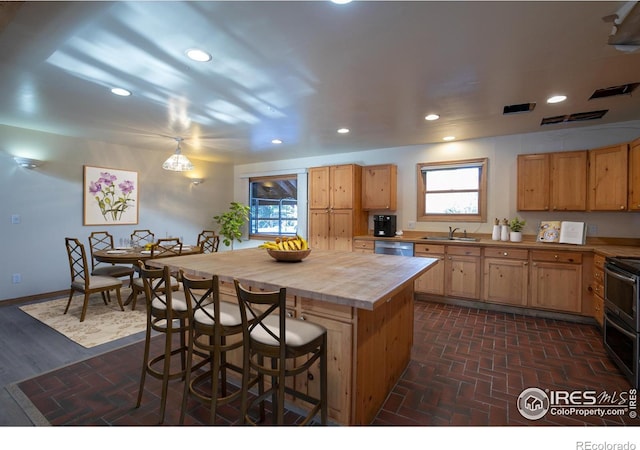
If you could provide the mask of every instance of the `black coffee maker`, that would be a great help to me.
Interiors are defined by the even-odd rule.
[[[396,215],[374,215],[374,236],[385,237],[391,237],[395,236],[396,230]]]

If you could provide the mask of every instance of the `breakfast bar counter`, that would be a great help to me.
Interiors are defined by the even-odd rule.
[[[188,273],[204,276],[217,275],[220,281],[221,298],[234,301],[233,280],[237,279],[252,289],[271,290],[286,287],[291,316],[321,324],[328,330],[328,358],[329,416],[336,424],[357,425],[370,423],[409,362],[413,340],[413,281],[425,272],[435,263],[436,259],[333,251],[313,250],[307,258],[300,262],[280,262],[273,259],[262,249],[245,249],[233,251],[149,260],[147,264],[157,267],[168,266],[173,270],[182,269]],[[310,372],[294,382],[312,392],[316,392],[318,375]],[[297,407],[306,408],[303,403]]]

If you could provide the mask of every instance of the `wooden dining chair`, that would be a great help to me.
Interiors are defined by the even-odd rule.
[[[140,276],[144,286],[147,320],[142,369],[136,407],[137,409],[141,404],[147,374],[162,381],[161,393],[160,423],[164,423],[169,380],[184,379],[186,372],[187,353],[188,309],[183,291],[176,291],[165,288],[170,285],[172,277],[167,265],[163,269],[146,267],[141,260],[138,264]],[[160,353],[151,355],[151,344],[152,332],[160,333],[164,339],[163,349]],[[173,343],[176,335],[178,343]]]
[[[110,250],[114,248],[113,236],[109,233],[105,231],[97,231],[91,233],[89,237],[91,260],[91,275],[96,276],[100,275],[109,276],[116,278],[129,277],[129,286],[132,286],[133,280],[133,276],[135,272],[133,266],[118,265],[111,263],[103,263],[94,259],[94,252],[102,250]]]
[[[147,229],[138,229],[134,230],[130,236],[131,242],[131,246],[136,247],[143,247],[149,243],[153,243],[155,239],[154,233]]]
[[[307,321],[290,318],[286,309],[286,288],[281,288],[274,292],[251,291],[243,287],[238,280],[234,280],[242,320],[243,336],[243,367],[241,403],[241,423],[257,424],[248,414],[255,405],[260,405],[260,420],[264,420],[265,399],[271,395],[273,418],[273,424],[284,425],[285,393],[309,403],[312,407],[299,425],[307,425],[319,412],[321,425],[327,425],[327,331],[323,326]],[[319,364],[320,388],[319,398],[315,398],[306,392],[296,389],[296,383],[286,384],[286,378],[297,377],[308,371],[316,362]],[[257,372],[258,395],[249,399],[249,385],[253,377],[251,371]],[[271,385],[265,390],[264,377],[269,377]]]
[[[218,252],[219,243],[220,239],[218,235],[208,235],[201,238],[200,235],[198,239],[198,244],[201,248],[202,253],[211,253]]]
[[[217,276],[204,277],[189,275],[181,271],[180,276],[189,314],[189,327],[187,365],[180,419],[180,424],[183,424],[187,408],[188,398],[194,398],[210,408],[210,424],[214,426],[217,408],[230,403],[240,397],[241,389],[236,389],[232,392],[227,391],[227,369],[242,375],[242,368],[227,360],[227,353],[242,346],[242,321],[237,304],[220,300]],[[207,369],[198,371],[198,365],[193,364],[194,354],[201,357],[200,366],[207,365]]]
[[[109,276],[93,276],[90,274],[84,245],[76,238],[65,237],[65,244],[69,262],[71,278],[70,295],[63,314],[67,314],[73,297],[74,292],[79,292],[84,294],[84,298],[80,321],[83,322],[85,318],[90,296],[95,293],[101,293],[105,306],[110,298],[110,291],[115,290],[118,303],[122,311],[124,311],[120,290],[122,285],[122,281],[116,278]]]

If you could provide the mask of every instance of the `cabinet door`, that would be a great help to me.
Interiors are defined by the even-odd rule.
[[[623,211],[627,210],[628,186],[628,144],[623,144],[589,151],[589,209],[595,211],[595,210],[606,211]]]
[[[362,188],[362,207],[366,210],[396,210],[397,206],[397,165],[388,164],[387,165],[371,166],[367,166],[363,168]]]
[[[480,299],[480,257],[474,256],[470,256],[448,255],[445,260],[445,289],[446,295],[453,297],[471,298]]]
[[[630,144],[629,157],[629,175],[628,198],[628,209],[631,211],[640,211],[640,139],[637,139]]]
[[[581,312],[581,305],[582,299],[581,292],[582,266],[579,264],[574,264],[543,262],[533,261],[531,268],[531,306],[538,308],[551,309],[566,312],[572,312],[577,313]]]
[[[309,193],[308,195],[309,209],[328,209],[330,206],[330,167],[317,167],[309,169],[308,177]]]
[[[484,262],[483,289],[483,300],[489,302],[506,304],[518,306],[527,306],[528,276],[528,262],[520,260],[512,259],[485,258]]]
[[[329,214],[329,249],[343,251],[352,251],[353,241],[353,211],[349,209],[346,210],[332,209]]]
[[[420,257],[425,257],[436,258],[438,261],[433,265],[422,275],[415,280],[414,285],[414,291],[417,293],[424,293],[443,296],[444,294],[444,275],[445,271],[444,266],[444,256],[441,254],[421,254],[415,256]]]
[[[560,152],[551,154],[551,209],[563,211],[582,211],[586,210],[587,202],[587,151],[576,151],[574,152]]]
[[[308,219],[309,227],[309,233],[308,240],[310,248],[314,249],[329,250],[330,234],[330,223],[329,219],[330,215],[328,210],[310,210]]]
[[[303,312],[300,317],[327,328],[327,360],[328,416],[339,423],[350,423],[350,407],[352,375],[353,347],[352,324],[339,321]],[[297,389],[319,399],[320,391],[320,384],[319,364],[315,363],[308,371],[296,377],[295,381]]]
[[[526,155],[518,155],[517,160],[517,180],[518,186],[517,209],[524,211],[542,211],[549,210],[550,188],[550,158],[549,154],[530,154]]]
[[[358,178],[357,169],[361,166],[350,165],[330,166],[330,200],[331,208],[338,209],[347,209],[354,208],[354,188],[361,185],[361,172]],[[360,196],[360,189],[357,194]],[[356,186],[356,181],[359,183]]]

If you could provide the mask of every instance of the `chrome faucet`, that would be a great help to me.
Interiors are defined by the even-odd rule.
[[[454,237],[454,233],[460,228],[453,228],[453,230],[451,226],[449,226],[449,239],[453,239]]]

